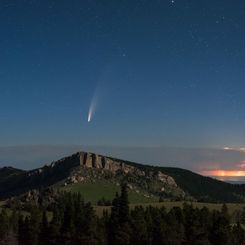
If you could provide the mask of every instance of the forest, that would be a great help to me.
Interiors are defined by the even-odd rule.
[[[2,208],[0,215],[0,245],[53,245],[57,244],[72,245],[111,245],[115,244],[122,245],[133,244],[148,245],[206,245],[210,244],[219,245],[232,245],[245,244],[245,232],[244,228],[245,218],[245,212],[242,212],[240,222],[232,223],[227,207],[224,203],[222,207],[221,211],[211,210],[205,207],[201,208],[195,208],[190,204],[184,204],[183,208],[175,207],[169,210],[163,207],[161,208],[149,206],[145,208],[139,205],[130,210],[127,185],[121,184],[121,193],[116,193],[110,212],[106,211],[100,216],[96,215],[95,211],[92,205],[84,201],[80,193],[72,193],[64,192],[60,193],[58,201],[46,210],[40,206],[30,206],[28,212],[16,209],[11,210]]]

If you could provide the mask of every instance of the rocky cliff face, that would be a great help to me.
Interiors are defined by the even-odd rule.
[[[95,154],[91,153],[80,152],[79,154],[80,156],[80,165],[89,168],[93,168],[106,170],[110,171],[114,173],[120,170],[126,173],[127,173],[134,170],[134,167],[127,165],[123,162],[121,162],[115,161],[110,158]]]
[[[121,172],[125,174],[134,174],[138,176],[141,176],[153,178],[172,186],[177,187],[177,185],[175,181],[172,177],[165,174],[160,171],[156,172],[150,171],[151,172],[146,172],[135,167],[127,164],[122,161],[112,160],[114,159],[110,158],[92,153],[82,152],[79,153],[80,165],[84,167],[109,171],[114,174],[118,173],[116,172]]]

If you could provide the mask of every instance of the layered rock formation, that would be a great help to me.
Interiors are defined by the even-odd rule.
[[[114,161],[113,159],[92,153],[81,152],[79,153],[80,157],[80,165],[86,167],[91,168],[102,169],[110,171],[114,173],[120,170],[124,172],[125,173],[127,173],[134,170],[135,168],[129,165],[127,165],[123,162]]]
[[[80,159],[75,161],[82,169],[74,171],[69,177],[69,182],[73,183],[82,182],[88,177],[88,172],[81,170],[84,169],[89,169],[98,171],[103,173],[108,172],[114,175],[118,173],[121,173],[125,175],[129,174],[140,177],[144,177],[151,180],[156,180],[162,182],[163,184],[171,186],[176,188],[177,186],[176,182],[172,177],[167,175],[160,171],[144,171],[134,166],[127,164],[123,161],[114,159],[109,157],[102,156],[97,154],[85,152],[80,152],[72,156],[74,161],[74,158]],[[56,163],[59,164],[63,161],[67,161],[67,159],[63,159]],[[97,176],[98,175],[93,174],[93,176]]]

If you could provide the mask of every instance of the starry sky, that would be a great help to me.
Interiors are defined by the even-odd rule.
[[[1,0],[0,6],[0,146],[37,145],[41,144],[134,147],[179,147],[219,149],[240,149],[245,147],[245,98],[244,94],[245,88],[245,4],[243,0],[152,0],[119,1],[77,0]],[[88,113],[92,106],[93,111],[91,120],[88,124]]]

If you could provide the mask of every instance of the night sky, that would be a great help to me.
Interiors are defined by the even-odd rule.
[[[31,0],[1,0],[0,7],[0,146],[37,145],[41,144],[134,147],[178,147],[201,148],[234,150],[240,153],[245,146],[245,95],[245,0],[147,0],[108,1],[82,0]],[[93,112],[91,120],[88,124],[88,112],[92,105]],[[244,161],[234,163],[233,168]]]

